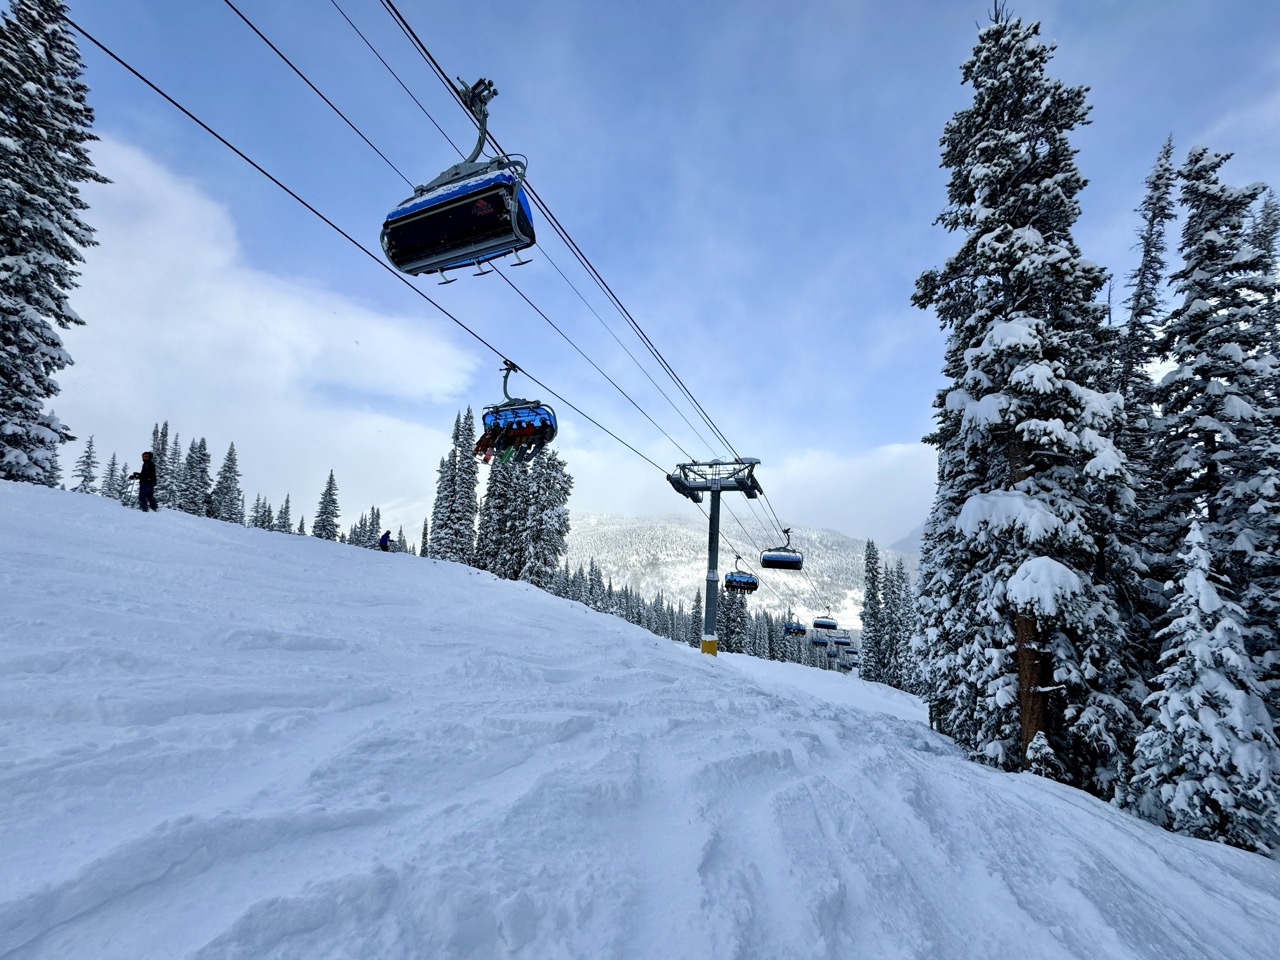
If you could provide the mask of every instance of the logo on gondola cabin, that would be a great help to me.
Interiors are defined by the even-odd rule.
[[[480,198],[475,201],[472,208],[472,216],[485,216],[494,213],[492,205],[484,199]]]

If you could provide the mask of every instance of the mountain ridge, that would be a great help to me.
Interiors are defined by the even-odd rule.
[[[806,557],[802,572],[760,569],[759,552],[781,545],[778,533],[765,530],[762,525],[730,513],[721,517],[721,539],[717,569],[718,579],[737,567],[760,577],[760,588],[749,596],[749,607],[782,616],[789,606],[804,620],[829,612],[845,627],[858,630],[863,602],[866,541],[831,529],[797,526],[791,528],[791,545]],[[707,577],[708,518],[678,514],[642,517],[586,513],[572,515],[567,560],[572,571],[595,560],[605,581],[618,590],[625,586],[651,600],[660,589],[671,602],[689,607],[695,594],[703,594]],[[883,564],[901,560],[914,581],[919,559],[913,554],[876,544]]]

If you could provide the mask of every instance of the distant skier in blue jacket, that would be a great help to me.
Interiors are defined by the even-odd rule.
[[[391,533],[388,529],[380,538],[378,542],[379,548],[384,552],[389,552]]]

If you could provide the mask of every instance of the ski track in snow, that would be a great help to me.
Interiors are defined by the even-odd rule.
[[[538,958],[1089,958],[1258,960],[1280,955],[1280,864],[1227,848],[1171,836],[1080,793],[1032,776],[1005,776],[973,764],[923,724],[923,707],[911,697],[835,674],[729,656],[711,659],[614,619],[464,567],[229,526],[170,512],[146,516],[100,499],[0,482],[0,596],[4,596],[0,667],[0,958]]]

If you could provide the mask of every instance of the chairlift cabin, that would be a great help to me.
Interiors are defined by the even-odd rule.
[[[479,157],[487,135],[487,103],[498,93],[491,83],[483,78],[470,86],[461,83],[457,92],[479,124],[479,138],[470,156],[415,190],[414,195],[396,206],[386,217],[380,235],[386,257],[398,270],[413,275],[436,273],[485,262],[520,251],[536,243],[531,212],[524,186],[525,161],[508,155],[481,162]]]
[[[783,631],[785,636],[789,637],[804,636],[808,630],[803,624],[795,622],[784,623]]]
[[[816,647],[826,648],[829,640],[816,636],[810,639],[811,644]]]
[[[813,621],[813,628],[820,630],[834,630],[838,628],[838,622],[833,618],[829,616],[816,617]]]
[[[761,568],[789,570],[801,570],[803,566],[803,555],[798,551],[790,547],[790,528],[783,530],[786,540],[785,545],[768,550],[763,551],[760,558]]]

